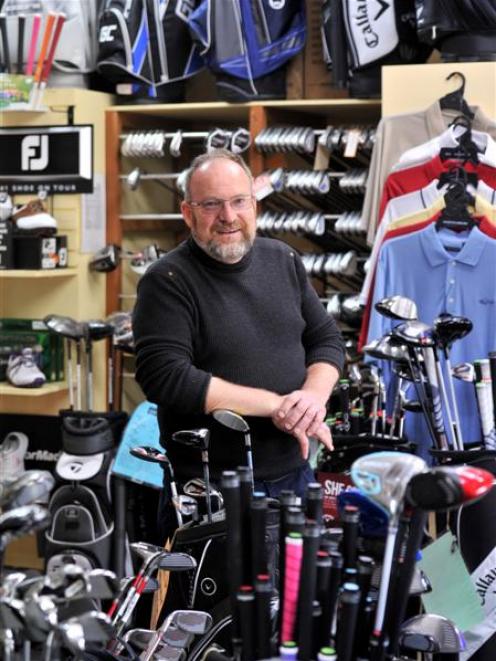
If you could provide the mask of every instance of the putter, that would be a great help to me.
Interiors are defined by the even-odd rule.
[[[209,469],[209,458],[208,451],[210,436],[210,431],[204,427],[200,429],[177,431],[172,434],[172,440],[186,446],[194,447],[200,450],[201,454],[203,470],[203,476],[205,483],[206,492],[207,518],[208,522],[212,523],[212,514]]]
[[[238,414],[228,409],[216,409],[212,414],[215,420],[224,426],[234,431],[238,431],[244,433],[244,439],[247,465],[250,471],[252,487],[254,486],[254,477],[253,460],[250,431],[250,427],[244,418]]]

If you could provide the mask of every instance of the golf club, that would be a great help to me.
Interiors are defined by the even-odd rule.
[[[242,432],[244,435],[244,439],[247,465],[250,470],[252,486],[254,486],[254,475],[252,449],[251,442],[250,427],[244,418],[238,414],[228,409],[217,409],[212,412],[214,419],[222,425],[234,431]]]
[[[207,519],[210,524],[212,521],[212,514],[209,471],[209,458],[208,451],[210,436],[210,431],[205,428],[198,429],[177,431],[172,434],[172,440],[183,445],[197,448],[201,451],[201,455],[203,471],[203,477],[205,482],[207,513]]]

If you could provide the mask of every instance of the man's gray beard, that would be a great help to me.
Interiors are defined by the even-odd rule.
[[[193,234],[194,241],[210,256],[218,261],[225,263],[238,263],[249,251],[253,244],[253,240],[246,239],[232,244],[220,244],[213,240],[212,240],[207,243],[202,242]]]

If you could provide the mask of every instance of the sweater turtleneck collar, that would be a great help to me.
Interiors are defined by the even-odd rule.
[[[245,256],[239,261],[235,263],[226,263],[215,259],[206,253],[195,241],[191,235],[187,240],[187,244],[193,256],[204,265],[209,268],[221,272],[236,272],[245,270],[248,267],[252,260],[253,248],[251,248]]]

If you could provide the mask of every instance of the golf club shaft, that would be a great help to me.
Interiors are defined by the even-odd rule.
[[[438,447],[440,449],[445,450],[449,449],[443,417],[442,404],[440,393],[440,386],[437,375],[434,353],[433,348],[426,348],[422,350],[428,383],[430,388],[432,412]]]
[[[7,25],[7,16],[4,14],[0,14],[0,28],[2,41],[3,57],[4,64],[6,73],[11,73],[11,65],[9,45]]]
[[[247,465],[250,471],[252,490],[254,489],[254,475],[253,458],[251,440],[251,436],[248,430],[244,435],[245,446],[246,456]]]
[[[73,368],[72,370],[72,349],[71,340],[68,338],[66,338],[67,363],[67,377],[69,392],[69,405],[71,410],[73,410],[75,402],[74,397]]]
[[[386,540],[381,578],[376,613],[374,624],[374,633],[381,636],[383,627],[391,572],[398,528],[395,523],[390,523]]]
[[[488,354],[490,365],[490,370],[492,389],[493,410],[494,414],[494,425],[496,429],[496,351],[493,351]]]
[[[203,449],[202,454],[202,458],[203,474],[205,485],[205,494],[207,510],[207,519],[210,524],[212,521],[212,513],[211,500],[210,483],[209,466],[208,451]]]
[[[456,432],[459,451],[464,449],[464,443],[461,426],[459,412],[458,404],[454,387],[454,382],[451,363],[448,350],[446,349],[444,354],[445,356],[445,362],[447,373],[448,389],[450,394],[454,419],[456,426]]]

